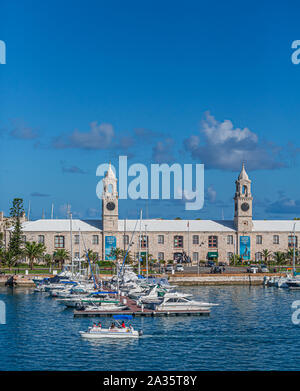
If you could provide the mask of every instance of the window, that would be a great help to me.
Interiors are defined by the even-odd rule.
[[[209,236],[208,239],[208,247],[212,248],[213,247],[217,248],[218,246],[218,237],[216,236]]]
[[[97,245],[99,244],[99,236],[97,235],[93,235],[92,242],[92,244]]]
[[[294,235],[289,235],[288,238],[288,245],[289,249],[291,246],[293,249],[294,245],[294,240],[295,242],[295,246],[297,249],[298,245],[298,238],[296,235],[294,239]]]
[[[193,252],[192,258],[193,262],[198,262],[199,256],[198,252]]]
[[[123,238],[124,246],[128,245],[129,243],[129,235],[124,235]]]
[[[74,235],[75,241],[74,242],[75,244],[79,244],[79,235]]]
[[[227,238],[227,244],[232,245],[233,245],[233,235],[228,235]]]
[[[54,246],[56,248],[64,248],[65,246],[65,240],[64,236],[58,235],[56,237],[55,235]]]
[[[199,245],[199,236],[197,235],[193,235],[193,244],[197,245],[198,243]]]
[[[261,235],[257,235],[256,238],[256,244],[262,244],[262,236]]]
[[[183,236],[176,235],[178,236],[174,236],[174,247],[177,248],[183,248]]]
[[[230,262],[232,260],[233,254],[232,252],[227,252],[227,261]]]
[[[79,252],[75,252],[74,254],[74,258],[77,259],[79,259],[80,255],[79,257]]]
[[[164,260],[164,253],[163,252],[159,252],[158,255],[158,259],[159,261]]]
[[[148,236],[144,235],[141,235],[140,240],[141,249],[142,248],[148,248]]]
[[[38,243],[44,244],[45,239],[44,235],[38,235]]]
[[[95,257],[98,262],[99,259],[99,253],[97,252],[95,252]]]
[[[257,252],[255,255],[255,260],[257,261],[261,261],[262,259],[262,253],[261,252]]]
[[[273,244],[279,244],[279,235],[273,235]]]
[[[164,244],[164,235],[158,235],[158,244]]]

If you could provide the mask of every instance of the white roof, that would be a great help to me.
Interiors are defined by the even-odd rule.
[[[173,220],[149,219],[141,221],[141,230],[151,232],[182,232],[186,231],[195,232],[235,232],[233,220]],[[27,221],[22,224],[22,230],[25,232],[70,232],[70,219],[42,219],[34,221]],[[292,232],[295,223],[295,231],[300,232],[300,221],[288,220],[253,220],[253,232]],[[102,232],[102,220],[90,220],[72,219],[72,228],[73,232],[79,231],[86,232]],[[129,232],[136,228],[137,233],[140,229],[140,220],[118,220],[118,228],[119,232],[124,232],[124,229]]]
[[[273,231],[282,232],[291,232],[293,231],[294,223],[295,225],[295,231],[300,231],[300,221],[288,220],[253,220],[253,231],[266,231],[275,232]]]
[[[169,232],[167,231],[181,232],[185,231],[196,232],[206,231],[211,232],[234,231],[233,221],[221,220],[220,221],[214,220],[172,220],[152,219],[147,220],[142,220],[141,227],[142,225],[141,231],[158,231]],[[133,231],[136,226],[136,231],[140,231],[140,224],[139,220],[118,220],[118,231]],[[126,223],[126,227],[124,226]]]
[[[58,232],[66,232],[70,231],[70,219],[39,219],[41,220],[23,222],[22,227],[23,232],[34,232],[32,231],[39,232],[37,231],[43,232],[47,232],[51,231]],[[101,231],[102,223],[100,220],[88,220],[72,219],[72,231],[76,232],[77,231],[90,232]]]

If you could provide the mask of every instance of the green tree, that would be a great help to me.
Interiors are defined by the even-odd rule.
[[[272,254],[271,253],[268,249],[263,249],[262,252],[263,258],[265,263],[268,264],[268,260],[269,261]]]
[[[46,255],[45,253],[43,257],[46,264],[49,269],[52,270],[53,261],[53,257],[52,255],[47,253]]]
[[[116,262],[118,262],[121,258],[122,260],[122,255],[124,251],[124,250],[121,249],[117,247],[118,248],[112,248],[110,254],[111,257],[115,258]],[[123,256],[124,258],[124,255]]]
[[[291,264],[293,263],[294,251],[294,249],[293,248],[289,248],[286,252],[286,258],[289,262]],[[298,251],[299,250],[295,249],[295,263],[297,263],[298,255]]]
[[[11,268],[16,265],[17,261],[18,261],[18,257],[15,255],[14,255],[12,251],[8,249],[9,250],[4,250],[1,252],[1,256],[3,264],[7,266],[11,272]]]
[[[58,262],[60,268],[62,268],[63,263],[67,260],[70,259],[70,255],[68,251],[64,249],[57,249],[53,254],[53,258],[55,262]]]
[[[230,258],[230,263],[231,265],[235,265],[239,263],[241,259],[241,256],[238,254],[232,254]]]
[[[181,217],[178,217],[174,218],[174,220],[182,220],[182,218]]]
[[[281,265],[284,264],[285,260],[286,260],[286,256],[283,252],[279,251],[275,252],[274,253],[273,258],[277,265]]]
[[[28,257],[30,266],[30,269],[33,270],[33,267],[34,261],[38,259],[43,257],[46,250],[45,246],[41,243],[37,243],[34,241],[32,242],[27,242],[25,243],[25,247],[23,252],[26,257]]]
[[[23,255],[23,251],[22,230],[20,218],[24,212],[23,203],[23,199],[19,198],[15,198],[13,201],[12,207],[10,209],[10,216],[12,217],[13,221],[13,229],[8,247],[12,255],[18,259]]]
[[[92,250],[89,249],[88,252],[88,256],[92,264],[93,262],[93,264],[96,263],[98,260],[98,254]],[[86,258],[88,262],[87,255],[86,257]]]

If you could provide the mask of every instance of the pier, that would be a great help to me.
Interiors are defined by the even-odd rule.
[[[129,308],[127,310],[113,311],[92,311],[78,310],[74,310],[74,317],[111,317],[114,315],[130,315],[134,317],[160,317],[183,316],[197,316],[210,315],[210,309],[200,310],[181,311],[179,310],[175,311],[173,310],[165,311],[161,311],[138,307],[134,301],[127,297],[121,296],[119,301],[123,303]]]

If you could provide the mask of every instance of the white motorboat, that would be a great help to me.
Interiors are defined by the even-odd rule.
[[[173,293],[169,293],[164,296],[162,302],[154,308],[159,311],[185,311],[210,310],[211,307],[219,305],[214,303],[202,302],[198,301],[191,298],[187,295],[179,294],[177,292]]]
[[[74,295],[70,297],[66,298],[58,299],[57,301],[62,304],[63,304],[68,307],[79,308],[88,305],[97,305],[101,304],[102,306],[105,305],[119,304],[119,300],[114,299],[111,297],[106,293],[99,292],[95,292],[88,295],[87,296],[83,295]]]
[[[93,312],[97,313],[101,311],[122,311],[127,309],[129,308],[125,305],[117,304],[104,304],[103,306],[101,302],[100,304],[96,305],[91,305],[83,306],[83,311]]]
[[[79,331],[80,335],[84,338],[94,339],[111,338],[139,338],[142,334],[142,330],[135,330],[131,325],[127,326],[124,323],[121,325],[118,320],[125,319],[133,319],[129,316],[124,316],[124,318],[121,316],[113,316],[117,323],[115,326],[114,322],[110,328],[104,328],[98,326],[94,324],[94,327],[89,327],[88,331]]]

